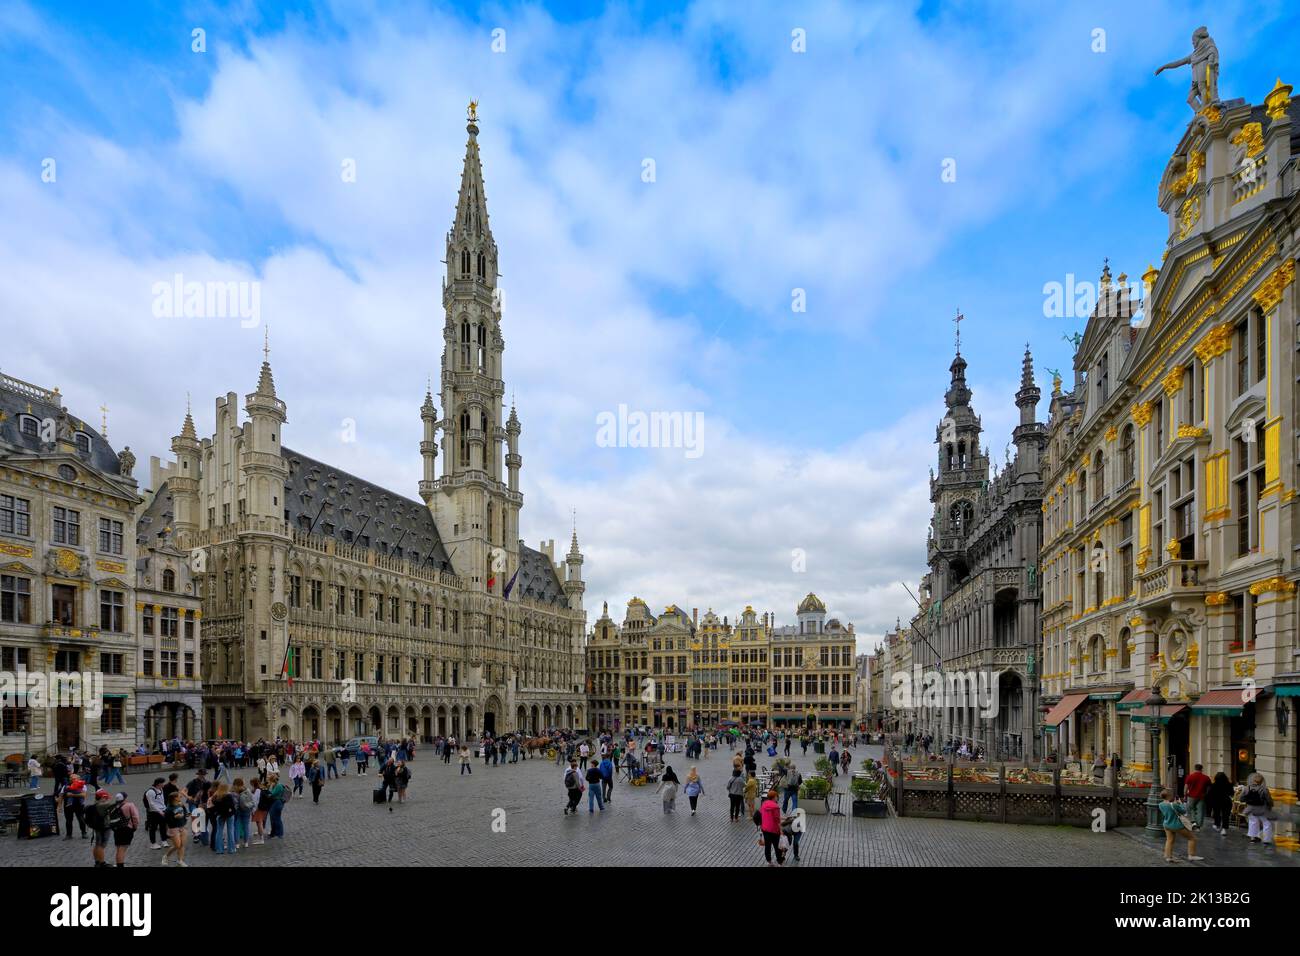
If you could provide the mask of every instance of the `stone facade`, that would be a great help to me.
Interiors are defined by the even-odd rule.
[[[179,545],[193,553],[204,595],[205,730],[231,737],[320,737],[331,742],[366,733],[448,735],[586,727],[582,558],[575,531],[568,554],[557,564],[552,541],[532,550],[518,538],[521,423],[513,407],[504,421],[502,306],[497,291],[498,251],[489,225],[477,139],[478,126],[472,109],[455,220],[447,234],[440,417],[429,392],[420,408],[421,504],[282,445],[289,406],[277,396],[268,355],[255,388],[245,399],[246,421],[240,424],[236,393],[217,399],[213,434],[200,442],[190,417],[172,444],[175,460],[164,469]],[[442,475],[435,470],[439,447],[444,455]]]
[[[751,606],[746,606],[736,624],[730,647],[731,679],[731,702],[730,719],[742,726],[757,724],[770,726],[771,623],[769,614],[758,615]]]
[[[1294,281],[1299,203],[1295,167],[1300,141],[1290,91],[1280,83],[1257,106],[1240,99],[1210,104],[1196,114],[1177,146],[1159,186],[1158,202],[1170,226],[1160,268],[1148,267],[1140,287],[1102,275],[1102,293],[1075,355],[1073,389],[1053,393],[1044,510],[1044,701],[1059,705],[1052,715],[1053,747],[1081,755],[1120,753],[1135,770],[1151,773],[1151,725],[1159,723],[1164,779],[1172,780],[1198,762],[1240,781],[1250,770],[1261,770],[1286,811],[1280,833],[1294,845],[1297,753],[1294,695],[1300,682],[1296,595],[1300,510],[1297,506],[1297,301]],[[1143,703],[1152,692],[1170,703],[1155,714]]]
[[[135,514],[141,499],[132,471],[135,459],[129,448],[115,454],[102,433],[69,413],[57,388],[50,390],[0,374],[0,671],[10,674],[91,673],[102,676],[102,702],[84,699],[67,684],[66,706],[13,706],[35,703],[24,697],[0,709],[0,751],[6,754],[25,749],[43,752],[70,748],[135,747],[138,735],[135,680],[137,648],[135,607],[137,603]],[[53,681],[44,704],[58,704]]]
[[[797,609],[797,624],[776,627],[771,630],[771,721],[775,728],[796,729],[847,728],[852,725],[854,716],[856,635],[852,624],[842,625],[838,619],[826,620],[826,606],[815,594],[809,593]]]
[[[1045,427],[1034,419],[1040,393],[1034,382],[1032,359],[1027,349],[1022,360],[1021,387],[1015,397],[1021,420],[1011,436],[1015,448],[1000,473],[980,448],[981,424],[971,405],[971,391],[965,382],[967,363],[959,351],[950,367],[951,379],[945,398],[947,413],[938,428],[939,470],[929,483],[934,510],[928,537],[929,584],[925,620],[914,622],[909,639],[913,669],[942,674],[945,693],[956,675],[965,675],[964,689],[986,688],[982,696],[926,702],[916,688],[916,730],[932,734],[938,745],[951,740],[1013,759],[1032,755],[1037,725],[1037,652],[1040,631],[1037,574],[1041,529],[1041,453],[1046,441]]]

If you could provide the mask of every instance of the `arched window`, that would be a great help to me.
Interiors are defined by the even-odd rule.
[[[1092,673],[1100,673],[1104,668],[1104,663],[1105,657],[1104,652],[1105,648],[1104,639],[1099,635],[1092,637],[1090,653],[1090,669]]]
[[[1133,480],[1135,476],[1135,428],[1130,424],[1125,427],[1121,440],[1121,480],[1125,483]]]
[[[172,593],[175,589],[175,572],[171,569],[165,569],[162,575],[162,590]]]
[[[1080,521],[1086,516],[1089,503],[1087,491],[1087,471],[1081,468],[1077,473],[1077,482],[1080,507]]]
[[[468,433],[470,426],[470,419],[468,411],[463,411],[460,418],[460,464],[464,467],[469,466]]]
[[[83,455],[89,455],[91,448],[91,439],[89,435],[83,432],[78,432],[75,436],[75,441],[78,452]]]
[[[973,514],[973,508],[969,502],[961,501],[953,504],[950,510],[949,519],[949,528],[951,534],[965,534],[969,532]]]
[[[461,256],[461,270],[463,276],[470,276],[470,254],[468,249],[463,249]]]
[[[1119,636],[1119,649],[1120,666],[1123,670],[1129,668],[1131,664],[1131,656],[1129,646],[1131,638],[1129,628],[1126,627],[1121,629]]]
[[[1105,481],[1104,456],[1100,449],[1095,453],[1094,460],[1094,495],[1096,500],[1100,500],[1104,497],[1106,486]]]

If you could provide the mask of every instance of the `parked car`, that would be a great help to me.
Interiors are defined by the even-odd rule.
[[[360,752],[362,741],[369,744],[372,754],[378,750],[378,736],[360,736],[349,739],[342,747],[354,758]]]

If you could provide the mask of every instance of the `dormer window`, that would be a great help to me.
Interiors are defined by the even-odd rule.
[[[162,575],[162,590],[168,592],[175,592],[175,572],[171,569],[165,569]]]
[[[75,433],[75,442],[79,454],[84,455],[89,455],[91,450],[91,440],[89,435],[82,432]]]
[[[34,438],[39,437],[39,422],[35,417],[27,415],[21,416],[19,425],[21,434],[27,437]]]

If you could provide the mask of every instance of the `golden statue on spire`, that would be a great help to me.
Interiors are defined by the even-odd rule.
[[[469,102],[467,110],[467,117],[470,122],[477,122],[477,109],[478,101],[474,99]]]

